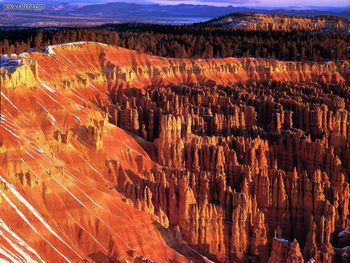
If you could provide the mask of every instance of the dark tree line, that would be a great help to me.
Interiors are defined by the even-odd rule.
[[[144,52],[151,54],[169,57],[194,58],[223,57],[251,57],[274,58],[285,60],[316,61],[350,59],[350,35],[337,33],[283,32],[247,31],[216,29],[193,26],[174,26],[139,24],[121,24],[119,25],[107,25],[90,28],[54,28],[9,30],[0,30],[0,52],[5,53],[18,53],[33,50],[41,50],[48,45],[78,41],[96,41],[111,44]]]

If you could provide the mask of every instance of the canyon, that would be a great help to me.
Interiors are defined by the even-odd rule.
[[[43,52],[23,53],[10,59],[21,61],[13,67],[0,67],[1,96],[0,144],[0,261],[23,262],[279,262],[348,262],[350,255],[350,216],[349,212],[350,190],[350,60],[322,62],[294,62],[252,58],[198,59],[175,59],[159,57],[96,42],[76,42],[50,46]]]

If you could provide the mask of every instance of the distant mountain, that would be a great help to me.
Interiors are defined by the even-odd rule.
[[[100,15],[123,19],[130,20],[151,20],[155,19],[157,22],[157,18],[161,20],[165,17],[168,21],[176,17],[176,21],[180,21],[184,18],[193,18],[197,19],[206,18],[213,18],[235,12],[248,13],[254,12],[266,14],[278,14],[304,16],[312,16],[329,15],[346,17],[350,18],[350,7],[333,9],[318,10],[312,9],[302,10],[296,9],[292,10],[284,9],[267,9],[263,8],[257,9],[253,8],[229,6],[225,7],[221,7],[205,5],[194,5],[188,4],[170,5],[148,4],[140,4],[121,2],[111,2],[111,3],[88,5],[77,8],[74,13],[82,15]]]
[[[315,16],[311,17],[295,16],[276,14],[243,13],[235,13],[216,18],[206,22],[200,23],[198,25],[207,27],[208,26],[220,27],[252,31],[256,30],[263,31],[292,31],[296,30],[311,31],[328,31],[332,32],[335,31],[350,32],[350,21],[346,18],[334,16]]]
[[[350,19],[350,6],[345,7],[331,8],[325,9],[327,8],[313,9],[276,9],[268,10],[262,11],[264,10],[259,10],[259,13],[274,14],[279,14],[295,16],[335,16],[342,17]]]
[[[45,4],[45,9],[38,11],[29,10],[11,11],[0,8],[0,15],[2,18],[0,22],[0,26],[36,26],[59,25],[63,26],[76,25],[85,25],[109,23],[139,22],[173,24],[185,24],[202,22],[229,14],[238,12],[243,13],[280,14],[298,16],[323,16],[328,15],[350,18],[350,7],[338,8],[324,8],[319,10],[309,9],[302,10],[296,9],[292,10],[282,9],[272,9],[262,8],[258,9],[243,7],[236,7],[232,6],[222,7],[206,5],[193,5],[189,4],[167,5],[152,4],[146,0],[136,3],[132,3],[127,0],[123,0],[129,2],[113,2],[100,4],[96,4],[94,0],[82,3],[80,1],[67,3],[67,2],[56,1],[49,4]]]
[[[103,16],[107,18],[119,19],[126,22],[134,21],[143,22],[147,21],[152,22],[177,23],[188,23],[206,20],[215,17],[224,15],[236,11],[236,7],[216,7],[204,5],[193,5],[185,4],[175,5],[141,4],[118,2],[116,3],[110,3],[94,5],[89,5],[78,8],[73,13],[78,15],[99,16]]]
[[[72,11],[77,10],[75,9],[79,7],[79,5],[78,4],[72,3],[62,3],[55,5],[50,8],[53,10],[63,12]]]

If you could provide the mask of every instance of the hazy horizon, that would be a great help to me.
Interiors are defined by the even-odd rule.
[[[20,1],[22,0],[0,0],[0,3],[6,2],[7,3],[28,3],[53,4],[66,3],[95,4],[99,4],[111,2],[123,2],[145,4],[145,3],[154,4],[170,5],[185,4],[204,5],[221,6],[225,6],[252,7],[285,8],[290,7],[304,9],[302,8],[318,7],[322,8],[326,7],[330,8],[345,7],[350,6],[349,0],[335,0],[331,2],[324,0],[309,0],[305,1],[291,0],[282,1],[270,0],[88,0],[84,1],[50,0],[46,1],[40,0]]]
[[[350,4],[348,0],[336,0],[331,2],[324,0],[312,0],[302,1],[290,0],[284,1],[266,0],[262,1],[256,0],[233,0],[229,1],[219,0],[192,0],[188,1],[178,0],[152,0],[152,2],[162,4],[179,4],[183,3],[190,4],[194,4],[224,6],[230,6],[228,5],[236,6],[245,7],[243,6],[252,7],[290,7],[290,6],[302,8],[313,7],[342,7],[349,6]]]

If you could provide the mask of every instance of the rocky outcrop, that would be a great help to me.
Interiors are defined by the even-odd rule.
[[[224,27],[238,30],[257,31],[310,31],[343,32],[348,32],[350,29],[350,21],[344,18],[340,17],[314,16],[316,17],[302,17],[272,14],[274,15],[253,13],[254,14],[231,14],[203,23],[206,26],[213,26]]]
[[[50,54],[32,53],[30,58],[40,61],[39,70],[39,77],[49,82],[51,86],[58,89],[64,87],[83,87],[96,82],[103,83],[104,88],[107,81],[109,90],[119,86],[128,86],[142,88],[146,86],[176,83],[203,83],[214,82],[223,85],[251,80],[261,81],[268,80],[281,80],[295,82],[314,81],[344,83],[350,74],[350,65],[348,61],[317,63],[286,62],[270,59],[240,58],[210,59],[193,60],[187,59],[168,59],[144,54],[134,51],[93,42],[80,42],[50,47]],[[44,67],[46,71],[40,71],[40,67]],[[51,65],[62,65],[62,67],[55,67]],[[66,64],[68,56],[70,63]]]
[[[97,149],[101,149],[103,146],[103,137],[105,130],[105,126],[107,122],[107,118],[103,119],[91,119],[89,124],[87,125],[79,125],[79,126],[72,129],[73,133],[73,136],[77,136],[81,142],[88,144]],[[68,131],[66,135],[61,136],[60,133],[57,133],[57,140],[60,141],[67,142],[68,136]]]
[[[272,246],[272,250],[271,255],[268,262],[270,263],[275,262],[292,263],[302,263],[304,262],[302,254],[301,254],[299,245],[297,241],[298,240],[295,240],[291,243],[284,239],[278,238],[274,238],[273,241]]]
[[[38,71],[38,65],[37,61],[31,59],[23,55],[22,57],[15,60],[21,62],[15,62],[19,64],[13,66],[9,66],[1,61],[0,72],[0,81],[2,88],[11,89],[17,89],[23,87],[28,87],[32,88],[36,86],[39,80]]]

